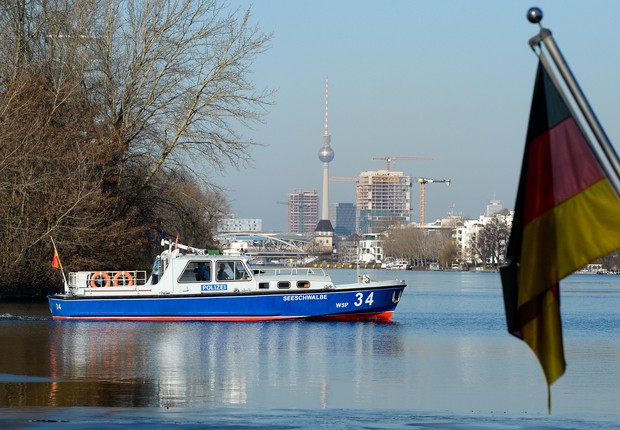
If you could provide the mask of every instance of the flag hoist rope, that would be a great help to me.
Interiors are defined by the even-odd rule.
[[[540,23],[542,19],[542,12],[537,8],[531,8],[528,12],[528,21],[540,25],[540,31],[538,35],[530,39],[529,44],[536,53],[535,46],[540,47],[540,52],[537,53],[549,75],[555,80],[554,72],[550,67],[542,50],[541,43],[542,42],[553,61],[555,66],[561,75],[566,86],[572,94],[574,101],[598,143],[600,148],[605,156],[608,163],[601,163],[604,165],[609,165],[613,171],[614,175],[607,175],[612,177],[610,181],[617,195],[620,197],[620,160],[615,150],[611,144],[606,134],[574,76],[553,38],[551,31],[543,27]],[[561,87],[557,90],[561,92]]]

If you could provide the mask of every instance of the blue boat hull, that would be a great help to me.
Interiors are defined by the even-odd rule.
[[[368,289],[332,290],[298,293],[266,293],[187,296],[169,296],[107,297],[99,298],[53,295],[48,297],[53,320],[127,320],[164,321],[255,321],[293,319],[362,320],[390,320],[405,287],[400,285],[395,286]]]

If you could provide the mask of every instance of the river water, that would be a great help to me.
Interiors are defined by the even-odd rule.
[[[372,279],[402,278],[408,285],[391,323],[306,322],[234,323],[96,322],[53,322],[45,303],[28,304],[0,303],[0,423],[3,428],[114,428],[130,426],[138,428],[164,428],[169,427],[243,429],[247,428],[412,429],[547,429],[618,428],[620,421],[620,275],[573,275],[561,283],[567,373],[552,386],[552,412],[547,413],[547,391],[541,368],[527,345],[506,333],[499,275],[490,273],[366,271]],[[336,282],[352,282],[357,274],[351,270],[332,270]]]

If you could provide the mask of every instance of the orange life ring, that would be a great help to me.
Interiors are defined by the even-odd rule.
[[[113,279],[113,285],[116,286],[133,286],[133,276],[128,272],[120,272],[116,273]]]
[[[105,284],[100,287],[108,287],[110,286],[110,282],[111,280],[109,274],[105,272],[96,272],[91,275],[90,286],[93,288],[98,288],[99,286],[96,281],[100,278],[104,278],[102,279],[105,280]]]

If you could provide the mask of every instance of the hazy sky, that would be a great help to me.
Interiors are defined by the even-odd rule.
[[[252,22],[274,35],[270,50],[255,63],[252,79],[258,88],[276,88],[275,105],[270,108],[264,122],[243,134],[266,146],[253,148],[253,165],[213,178],[228,189],[233,211],[241,218],[263,218],[263,230],[286,231],[287,206],[279,204],[296,188],[312,188],[322,192],[322,163],[317,159],[324,133],[325,77],[329,75],[329,126],[335,158],[330,164],[330,176],[357,177],[360,171],[385,169],[385,162],[371,160],[375,157],[429,157],[433,161],[393,161],[391,169],[415,177],[450,178],[453,185],[433,184],[426,186],[426,222],[445,216],[452,206],[452,213],[477,218],[494,195],[507,207],[513,209],[526,131],[537,60],[527,42],[539,29],[525,18],[528,7],[539,6],[544,12],[543,25],[551,31],[612,142],[620,140],[620,1],[539,0],[399,1],[269,0],[253,1],[231,0],[231,6],[252,7]],[[330,182],[330,202],[354,202],[354,183]],[[419,187],[416,183],[412,190],[413,218],[418,221]]]

